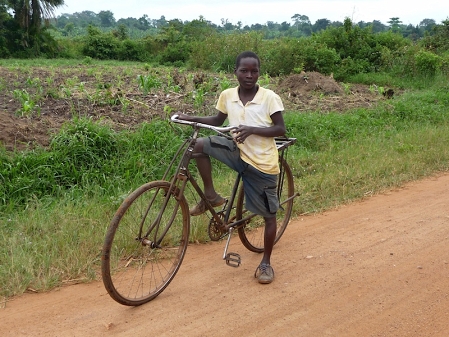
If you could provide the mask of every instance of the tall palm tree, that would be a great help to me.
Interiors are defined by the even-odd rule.
[[[48,21],[54,17],[54,10],[58,7],[64,5],[64,0],[9,0],[10,5],[14,12],[14,16],[17,21],[22,28],[28,31],[38,32],[43,23]]]
[[[64,5],[64,0],[6,0],[7,3],[14,12],[14,19],[22,30],[20,39],[23,47],[28,48],[34,45],[39,51],[39,37],[42,33],[43,23],[48,24],[54,16],[54,12],[57,7]]]

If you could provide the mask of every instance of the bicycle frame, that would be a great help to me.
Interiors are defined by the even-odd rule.
[[[184,192],[186,186],[189,181],[200,198],[205,202],[207,210],[209,211],[213,219],[222,229],[223,233],[227,233],[228,237],[223,256],[228,265],[236,266],[240,266],[240,255],[233,253],[227,253],[232,231],[248,223],[256,214],[251,213],[236,220],[231,214],[241,181],[241,175],[238,173],[229,199],[225,205],[224,209],[225,213],[223,218],[220,217],[218,212],[214,209],[205,196],[195,179],[191,174],[188,167],[191,159],[193,158],[193,150],[201,128],[212,130],[223,136],[230,137],[224,133],[232,131],[235,127],[216,127],[205,124],[180,120],[174,115],[171,119],[174,123],[187,124],[193,127],[193,131],[192,136],[181,145],[166,171],[163,178],[165,180],[173,169],[175,161],[181,155],[179,163],[171,180],[171,188],[177,188],[180,194]],[[280,160],[283,160],[286,152],[285,150],[297,140],[294,138],[276,138],[276,144],[277,148],[280,153]],[[284,173],[281,166],[281,171],[278,177],[278,197],[280,200],[280,195],[282,188],[283,177]],[[299,194],[295,194],[283,202],[285,203],[296,197]]]
[[[108,228],[102,250],[102,275],[105,288],[113,299],[122,304],[136,306],[152,300],[166,288],[175,276],[181,265],[189,242],[190,222],[189,206],[185,195],[191,192],[205,202],[209,218],[208,234],[211,239],[216,241],[228,235],[224,251],[223,258],[229,266],[238,267],[241,262],[240,254],[227,252],[233,229],[237,229],[239,238],[244,247],[252,252],[260,253],[264,252],[265,220],[246,209],[246,198],[241,176],[237,173],[230,197],[220,209],[215,211],[189,169],[190,162],[195,156],[193,151],[201,129],[209,129],[221,135],[231,131],[233,127],[225,128],[179,120],[174,116],[171,121],[182,124],[189,124],[193,129],[193,133],[181,144],[165,172],[161,180],[147,182],[136,189],[125,198],[115,213]],[[276,219],[276,230],[275,243],[281,238],[289,222],[292,213],[293,198],[299,195],[295,191],[292,171],[285,158],[287,148],[297,140],[293,138],[275,138],[277,148],[280,152],[280,171],[277,189],[280,208],[274,215]],[[189,181],[194,189],[185,190]]]
[[[171,119],[174,122],[182,124],[187,124],[192,126],[194,130],[190,138],[185,141],[179,148],[166,171],[162,179],[166,180],[172,170],[176,160],[181,154],[181,158],[173,176],[171,179],[171,186],[179,189],[180,193],[183,193],[188,182],[190,182],[192,186],[197,193],[200,199],[204,200],[207,209],[211,214],[214,220],[218,223],[222,223],[223,227],[227,230],[231,227],[235,228],[245,223],[256,215],[252,214],[242,219],[235,221],[230,221],[230,216],[241,180],[240,174],[238,174],[233,187],[230,198],[227,202],[226,212],[223,219],[219,217],[218,213],[211,205],[205,196],[202,190],[195,179],[191,174],[188,167],[190,162],[193,157],[193,150],[201,128],[203,128],[212,130],[226,137],[230,137],[224,133],[228,132],[236,127],[216,127],[205,124],[185,121],[177,119],[175,114]]]

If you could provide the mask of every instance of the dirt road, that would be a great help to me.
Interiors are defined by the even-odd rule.
[[[7,303],[5,308],[0,309],[0,335],[5,336],[290,336],[442,336],[449,336],[449,173],[406,185],[400,189],[318,215],[300,217],[292,221],[273,253],[272,263],[277,277],[272,285],[259,285],[252,276],[261,256],[246,251],[237,238],[232,240],[230,250],[241,254],[243,262],[239,268],[228,267],[221,259],[225,242],[190,246],[181,269],[170,286],[154,301],[139,307],[125,307],[114,302],[105,291],[101,282],[68,286],[52,292],[40,294],[26,294]]]

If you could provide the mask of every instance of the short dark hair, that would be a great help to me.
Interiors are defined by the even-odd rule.
[[[251,51],[244,51],[237,56],[236,60],[235,69],[236,69],[239,67],[241,59],[246,58],[254,58],[258,61],[258,65],[260,68],[260,60],[257,54]]]

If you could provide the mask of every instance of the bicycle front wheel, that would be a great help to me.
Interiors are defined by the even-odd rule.
[[[171,187],[170,183],[165,181],[155,181],[143,185],[130,194],[121,205],[113,217],[107,232],[102,251],[102,275],[104,286],[112,298],[123,305],[136,306],[152,300],[164,290],[172,280],[179,269],[186,251],[189,237],[190,217],[187,203],[184,196],[179,197],[179,190],[175,187]]]
[[[294,194],[294,185],[293,176],[290,168],[285,159],[280,160],[281,172],[279,176],[277,189],[280,205],[280,207],[276,214],[277,224],[275,243],[277,243],[283,234],[289,222],[292,213]],[[263,217],[259,216],[254,216],[243,226],[238,228],[239,237],[242,243],[248,250],[259,253],[264,252],[264,246],[265,224]],[[241,219],[250,213],[244,208],[245,202],[243,185],[240,190],[236,208],[237,214],[237,219]]]

